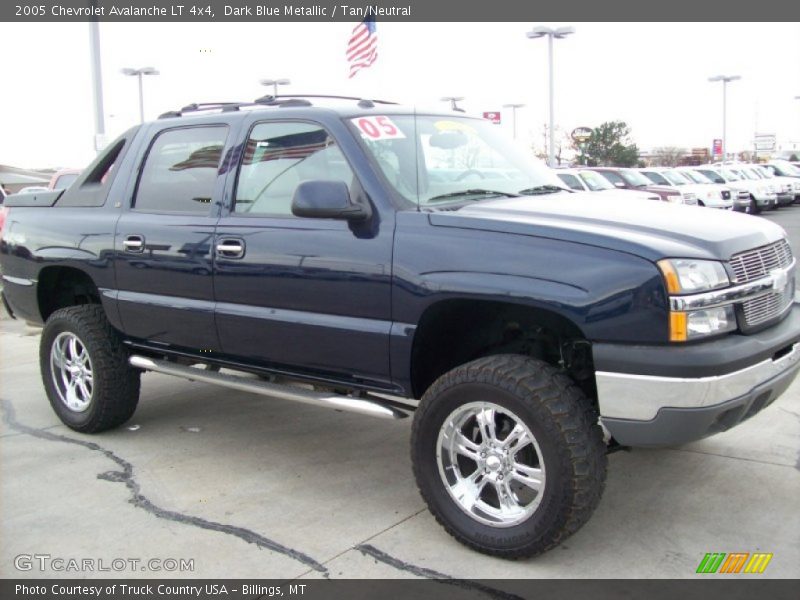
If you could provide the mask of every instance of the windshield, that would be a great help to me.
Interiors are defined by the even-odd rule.
[[[596,172],[587,170],[583,170],[579,172],[581,178],[586,184],[591,191],[598,191],[603,190],[616,189],[612,183],[602,175]]]
[[[734,171],[734,172],[738,174],[743,178],[745,178],[751,180],[757,180],[758,178],[757,176],[750,172],[744,169],[738,169]]]
[[[753,170],[760,176],[765,179],[774,179],[775,177],[774,173],[767,169],[762,167],[753,167]]]
[[[431,206],[449,203],[472,201],[501,196],[534,195],[560,192],[567,187],[553,171],[516,146],[512,141],[504,137],[490,121],[455,116],[406,115],[356,117],[349,122],[361,137],[367,150],[395,190],[404,198],[420,206]]]
[[[649,186],[653,184],[649,179],[638,172],[629,170],[623,170],[619,172],[628,184],[637,187],[645,186]]]
[[[714,183],[713,181],[701,173],[697,171],[681,171],[680,173],[695,183],[702,184],[710,184]]]
[[[719,172],[729,181],[739,181],[743,179],[739,174],[729,169],[722,168]]]
[[[800,176],[800,168],[797,167],[786,161],[775,161],[775,165],[781,170],[782,174],[793,176]]]
[[[681,174],[677,172],[673,171],[666,171],[662,173],[668,181],[674,185],[679,186],[685,185],[691,182]]]
[[[663,176],[659,173],[650,171],[646,171],[642,174],[649,179],[654,183],[660,185],[671,185],[669,181]]]

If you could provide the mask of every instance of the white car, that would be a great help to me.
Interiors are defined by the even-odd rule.
[[[671,169],[654,167],[638,169],[638,172],[651,181],[653,184],[672,188],[684,198],[684,204],[690,204],[697,205],[700,199],[698,194],[702,191],[700,186],[692,183],[688,180],[681,176],[671,173]]]
[[[619,189],[601,174],[594,171],[583,169],[558,169],[556,174],[569,188],[578,191],[589,191],[612,196],[633,199],[660,201],[660,197],[656,194],[647,192],[625,189]]]
[[[767,181],[775,184],[777,188],[778,204],[782,206],[794,204],[796,198],[800,197],[800,178],[788,177],[777,175],[771,170],[761,165],[751,165],[750,169]]]
[[[700,173],[689,168],[684,167],[680,167],[671,171],[687,179],[690,183],[701,186],[698,192],[698,204],[711,208],[730,210],[734,209],[738,199],[738,192],[732,189],[728,186],[716,183]]]
[[[724,165],[729,169],[747,180],[759,182],[767,185],[767,189],[776,195],[776,207],[791,202],[786,202],[788,195],[784,193],[782,186],[774,181],[767,180],[766,176],[756,171],[753,165],[745,163],[735,163]]]
[[[712,181],[730,186],[731,188],[747,192],[750,197],[750,214],[756,214],[765,209],[777,207],[777,196],[774,191],[770,191],[768,186],[764,180],[752,180],[736,173],[725,165],[702,165],[694,168],[694,169],[709,177]]]

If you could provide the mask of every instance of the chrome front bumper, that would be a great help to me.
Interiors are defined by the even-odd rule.
[[[662,377],[608,372],[597,372],[596,378],[601,418],[647,421],[655,419],[663,408],[701,408],[715,406],[745,396],[762,385],[785,374],[796,373],[800,364],[800,343],[795,343],[789,352],[776,359],[767,359],[746,368],[719,376],[692,378]]]

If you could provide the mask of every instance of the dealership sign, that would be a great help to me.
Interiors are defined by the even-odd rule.
[[[488,120],[497,125],[501,124],[501,113],[496,111],[490,111],[486,112],[483,112],[483,118]]]
[[[582,126],[576,128],[571,132],[571,136],[574,141],[580,144],[586,142],[591,136],[592,132],[592,128]]]
[[[713,149],[712,154],[715,156],[720,156],[722,153],[722,139],[714,139],[713,142]]]
[[[754,139],[754,143],[756,150],[761,151],[771,151],[775,150],[776,146],[776,134],[756,134]]]

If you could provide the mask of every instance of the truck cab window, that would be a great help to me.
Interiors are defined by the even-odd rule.
[[[227,126],[210,126],[167,130],[159,134],[154,140],[146,157],[137,188],[133,209],[145,211],[207,214],[209,209],[228,130]]]
[[[334,139],[321,126],[308,123],[280,123],[258,123],[253,129],[248,139],[238,178],[234,209],[236,213],[266,214],[285,216],[291,216],[291,204],[295,189],[300,183],[310,180],[339,180],[351,185],[354,175]]]

